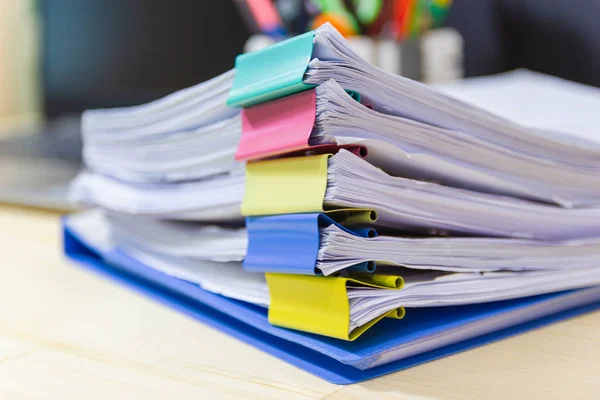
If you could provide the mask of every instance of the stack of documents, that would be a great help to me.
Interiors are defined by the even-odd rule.
[[[232,154],[238,142],[240,129],[239,111],[226,106],[225,101],[234,76],[234,71],[229,71],[218,77],[148,104],[124,109],[90,110],[85,112],[82,119],[82,128],[84,139],[84,156],[86,165],[95,172],[119,179],[137,182],[159,182],[194,179],[227,172],[232,168]]]
[[[146,105],[123,109],[87,111],[83,117],[85,168],[72,185],[72,198],[99,208],[65,218],[65,251],[85,266],[109,275],[179,309],[324,378],[341,384],[367,379],[477,345],[600,306],[600,144],[521,126],[414,81],[380,71],[357,56],[333,27],[328,25],[257,52],[238,56],[235,69],[211,80]]]

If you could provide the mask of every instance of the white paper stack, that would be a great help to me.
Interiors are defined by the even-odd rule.
[[[365,208],[377,211],[379,218],[377,223],[380,227],[404,231],[423,232],[440,231],[454,233],[556,240],[600,236],[600,208],[565,208],[501,196],[487,194],[389,175],[348,151],[342,150],[328,160],[328,183],[324,198],[325,208]],[[92,184],[86,176],[86,184],[75,182],[74,190],[79,198],[105,199],[98,204],[116,211],[158,215],[163,217],[214,220],[223,215],[231,219],[239,218],[245,183],[244,177],[240,171],[226,176],[177,184],[135,185],[124,182],[119,182],[96,175]]]
[[[206,290],[229,297],[267,307],[269,303],[269,293],[264,274],[244,272],[241,262],[231,261],[242,253],[243,231],[211,227],[176,226],[159,222],[153,228],[141,233],[140,225],[135,233],[131,234],[135,224],[125,224],[126,217],[113,216],[108,218],[99,210],[77,214],[69,218],[68,224],[90,247],[98,249],[105,253],[119,251],[158,271],[199,285]],[[453,272],[430,270],[422,271],[406,268],[395,269],[394,274],[403,277],[404,287],[400,290],[387,290],[359,287],[349,287],[347,292],[350,306],[350,332],[377,317],[399,307],[417,308],[422,307],[461,305],[503,300],[557,291],[600,285],[600,265],[587,268],[574,268],[513,272],[509,271],[489,272]],[[176,238],[185,231],[189,234],[195,233],[204,250],[177,242]],[[207,247],[216,245],[215,254],[221,253],[220,262],[203,259],[206,254]],[[120,220],[120,224],[109,223],[109,219],[113,222]],[[544,253],[544,249],[538,249],[538,254]],[[517,248],[508,242],[507,247]],[[558,252],[565,251],[558,245]],[[460,248],[453,255],[461,254]],[[156,229],[161,225],[168,229]],[[123,241],[123,233],[127,236],[127,240]],[[189,256],[192,251],[196,257]],[[200,238],[209,239],[203,242]]]
[[[325,275],[330,275],[357,264],[375,260],[380,270],[394,271],[392,267],[408,267],[421,270],[426,269],[457,272],[518,271],[542,271],[595,268],[599,266],[600,238],[555,241],[518,239],[469,237],[420,237],[379,235],[375,237],[363,237],[355,235],[335,225],[320,228],[320,245],[316,267]],[[248,237],[245,227],[201,224],[190,222],[158,220],[108,211],[102,218],[110,227],[111,235],[117,243],[128,248],[148,248],[158,253],[198,260],[223,261],[242,261],[245,257],[248,245]]]
[[[131,182],[164,182],[192,180],[227,173],[236,166],[233,159],[241,128],[238,109],[227,107],[225,101],[236,71],[232,70],[211,80],[183,90],[148,104],[120,109],[89,110],[84,113],[82,119],[82,129],[84,145],[84,160],[87,167],[97,173]]]
[[[304,77],[305,83],[316,85],[315,123],[308,135],[310,144],[361,145],[369,150],[365,159],[343,149],[328,158],[321,210],[366,209],[375,211],[378,217],[374,224],[381,235],[365,238],[351,234],[334,224],[321,227],[315,269],[324,275],[347,274],[350,267],[367,261],[377,263],[379,273],[402,276],[405,285],[401,291],[349,286],[350,331],[396,308],[461,305],[508,299],[600,285],[600,145],[533,128],[523,126],[453,98],[433,88],[378,70],[353,53],[341,35],[327,24],[316,31],[313,54]],[[233,159],[243,129],[240,111],[224,105],[236,71],[230,71],[214,79],[146,105],[124,109],[87,111],[83,121],[85,171],[72,184],[72,198],[104,209],[69,218],[68,225],[92,247],[102,248],[104,253],[120,252],[160,272],[198,284],[209,291],[268,307],[270,294],[263,274],[245,272],[242,267],[248,247],[248,236],[240,210],[246,189],[246,165]],[[361,94],[361,104],[347,93],[348,89]],[[297,184],[291,181],[280,184],[283,191]]]

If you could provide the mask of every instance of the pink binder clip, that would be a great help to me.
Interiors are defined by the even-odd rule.
[[[242,136],[236,154],[236,160],[249,160],[266,158],[281,154],[307,149],[310,147],[308,141],[315,122],[316,108],[316,91],[312,89],[246,108],[242,110]]]
[[[291,155],[297,155],[308,151],[312,153],[335,152],[344,147],[362,157],[366,156],[366,147],[355,145],[338,146],[334,144],[326,144],[311,146],[309,140],[316,119],[316,91],[312,89],[246,108],[242,110],[242,134],[235,158],[239,160],[253,160],[269,158],[284,154]]]

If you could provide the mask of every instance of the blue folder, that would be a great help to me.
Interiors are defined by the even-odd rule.
[[[145,266],[117,250],[108,252],[93,248],[81,240],[64,221],[64,249],[67,256],[83,267],[109,277],[181,312],[218,329],[323,379],[338,384],[349,384],[373,378],[433,360],[600,308],[600,288],[557,293],[515,300],[467,306],[414,309],[410,309],[403,320],[385,319],[364,334],[354,342],[350,342],[276,327],[269,324],[266,309],[255,305],[231,299],[205,291],[197,285],[171,277]],[[402,351],[404,346],[418,338],[437,333],[459,332],[470,323],[501,317],[509,314],[527,316],[531,308],[537,305],[560,304],[576,297],[581,293],[577,307],[512,326],[390,362],[390,355]]]

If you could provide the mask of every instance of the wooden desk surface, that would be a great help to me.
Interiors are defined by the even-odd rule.
[[[61,399],[199,399],[208,398],[363,399],[368,398],[415,399],[430,398],[451,399],[550,398],[563,399],[598,398],[600,391],[600,313],[590,314],[526,334],[357,385],[338,386],[325,382],[191,319],[70,264],[61,255],[58,215],[53,213],[0,206],[0,399],[56,398]]]

